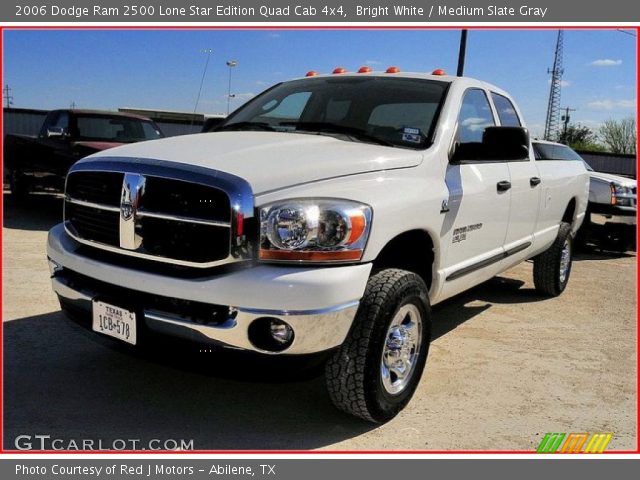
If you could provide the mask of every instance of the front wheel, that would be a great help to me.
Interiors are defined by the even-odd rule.
[[[353,325],[347,339],[328,362],[326,368],[327,387],[332,401],[338,409],[372,422],[386,422],[395,416],[408,404],[416,389],[426,362],[430,340],[431,328],[430,309],[426,285],[420,277],[412,272],[396,269],[386,269],[377,273],[370,278]]]
[[[554,297],[560,295],[566,288],[572,268],[573,247],[570,223],[562,222],[559,229],[558,234],[553,244],[544,252],[534,258],[534,266],[533,271],[535,288],[542,293]]]

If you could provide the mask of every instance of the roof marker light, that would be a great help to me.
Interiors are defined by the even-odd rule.
[[[343,67],[338,67],[334,69],[332,73],[335,74],[343,74],[347,72],[347,70]]]
[[[319,75],[318,74],[318,72],[311,70],[312,71],[308,71],[305,76],[307,77],[311,77]]]
[[[371,67],[367,66],[363,66],[359,68],[358,73],[369,73],[373,71]]]
[[[399,67],[395,66],[392,66],[388,67],[385,73],[392,73],[390,74],[396,73],[400,73],[400,71]]]
[[[432,75],[441,76],[445,76],[446,74],[445,70],[441,69],[436,69],[431,72]]]

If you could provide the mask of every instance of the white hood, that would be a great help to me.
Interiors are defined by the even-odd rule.
[[[330,136],[292,133],[246,131],[242,132],[223,132],[188,135],[126,145],[95,154],[86,158],[124,157],[162,160],[205,167],[233,174],[247,180],[256,194],[319,180],[361,173],[416,166],[422,161],[422,152],[338,139]]]

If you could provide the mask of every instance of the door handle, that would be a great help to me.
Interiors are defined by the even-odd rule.
[[[500,192],[508,191],[511,187],[511,182],[507,181],[501,181],[497,183],[497,191]]]
[[[534,187],[540,184],[542,180],[538,177],[531,177],[530,180],[530,186],[533,187]]]

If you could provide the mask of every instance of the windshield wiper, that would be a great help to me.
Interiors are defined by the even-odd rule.
[[[323,133],[332,133],[343,134],[366,141],[388,146],[395,146],[395,144],[370,134],[364,129],[327,122],[306,122],[280,122],[278,126],[291,126],[296,127],[296,130],[303,131]]]
[[[254,122],[245,121],[241,122],[236,122],[221,126],[212,131],[229,131],[252,130],[257,130],[274,131],[274,129],[269,123],[265,122]]]

